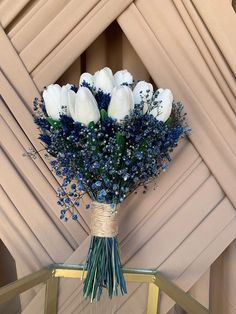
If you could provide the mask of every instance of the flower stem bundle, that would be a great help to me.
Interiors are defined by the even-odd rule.
[[[122,295],[126,294],[126,286],[121,267],[121,264],[119,254],[118,241],[117,237],[102,237],[92,236],[90,245],[85,266],[87,271],[87,275],[84,282],[83,293],[85,298],[89,298],[92,302],[94,299],[99,300],[101,296],[103,287],[106,288],[108,292],[108,296],[111,298],[118,295],[119,288]]]

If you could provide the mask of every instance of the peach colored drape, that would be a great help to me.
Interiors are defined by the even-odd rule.
[[[21,156],[30,146],[40,151],[42,147],[37,138],[37,130],[32,121],[32,101],[44,85],[52,83],[78,83],[80,73],[86,71],[93,72],[104,66],[110,66],[114,72],[125,67],[138,79],[145,79],[160,87],[168,87],[173,90],[175,97],[184,103],[193,132],[190,138],[182,142],[173,157],[173,162],[169,170],[158,179],[156,190],[151,187],[145,196],[140,193],[127,199],[122,208],[120,229],[119,233],[123,263],[129,267],[156,268],[211,310],[213,314],[236,314],[235,292],[236,286],[235,264],[236,260],[236,193],[236,105],[235,64],[236,40],[235,34],[236,24],[234,11],[229,0],[139,0],[135,1],[127,0],[56,0],[18,0],[14,7],[11,0],[3,0],[0,4],[0,85],[1,183],[0,237],[15,261],[17,276],[21,277],[53,262],[83,263],[89,241],[89,214],[83,203],[79,213],[79,224],[71,221],[65,224],[59,220],[59,209],[56,204],[56,192],[59,182],[50,171],[42,150],[36,160]],[[92,307],[82,299],[80,281],[61,281],[59,303],[59,313],[135,313],[144,313],[147,293],[146,285],[130,284],[128,297],[110,303],[106,300],[98,307]],[[42,313],[44,292],[40,286],[21,297],[21,313]],[[160,313],[184,313],[168,298],[161,294]],[[2,270],[8,271],[5,263],[1,263]]]

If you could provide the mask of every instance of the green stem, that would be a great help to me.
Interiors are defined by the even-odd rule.
[[[87,271],[87,275],[84,284],[83,293],[85,298],[89,298],[91,302],[95,299],[99,301],[104,287],[108,290],[108,294],[110,298],[118,295],[118,288],[120,287],[121,294],[124,295],[126,292],[126,286],[122,272],[120,259],[119,254],[117,237],[109,238],[105,238],[101,237],[93,236],[91,240],[90,246],[86,262],[85,267]]]

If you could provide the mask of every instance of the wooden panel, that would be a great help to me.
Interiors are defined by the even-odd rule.
[[[95,5],[99,0],[89,0],[85,1],[81,0],[71,0],[59,14],[34,38],[32,40],[23,50],[20,54],[20,56],[24,63],[28,71],[31,72],[55,47],[75,26]],[[67,21],[67,23],[62,23],[62,21]],[[42,41],[44,43],[42,46]]]
[[[156,204],[150,213],[148,212],[149,208],[144,205],[141,206],[146,217],[142,220],[140,220],[140,224],[132,231],[124,241],[124,246],[128,246],[122,255],[124,260],[127,261],[147,242],[151,239],[156,232],[165,230],[164,226],[169,229],[170,235],[172,234],[172,228],[180,228],[182,216],[177,216],[184,206],[187,213],[187,217],[196,211],[199,214],[204,212],[204,208],[198,209],[197,204],[193,205],[196,198],[202,199],[206,190],[211,189],[216,193],[218,189],[218,197],[222,198],[222,193],[211,177],[207,177],[205,168],[203,165],[198,167],[184,183],[177,188],[175,190],[169,197],[160,204]],[[166,247],[162,249],[164,254],[165,249],[170,249],[170,245],[177,245],[177,243],[169,243],[168,247],[165,246],[165,237],[168,237],[168,233],[160,239],[162,247]],[[132,220],[132,216],[127,216],[126,226],[130,226]],[[199,206],[203,206],[205,200],[200,200]],[[193,177],[198,177],[199,181],[195,181]],[[211,210],[205,204],[205,210]],[[215,202],[214,195],[211,201]],[[178,195],[182,196],[177,200]],[[173,218],[176,216],[177,221]],[[160,253],[157,254],[160,258]],[[177,240],[176,237],[173,241]]]
[[[235,13],[232,9],[232,6],[224,1],[219,1],[213,2],[211,7],[207,2],[203,1],[197,2],[199,1],[194,0],[194,5],[199,14],[202,18],[203,22],[208,25],[209,31],[211,33],[227,63],[234,74],[236,73],[235,52],[234,48],[236,47],[236,41],[234,31],[235,27],[236,29]],[[211,10],[219,6],[224,13],[219,23],[217,17],[209,14]],[[220,31],[221,36],[218,35]]]
[[[128,266],[144,268],[144,266],[148,268],[155,268],[165,260],[189,235],[205,218],[223,197],[223,194],[213,177],[209,177],[196,191],[191,197],[183,201],[183,204],[179,207],[177,211],[172,214],[169,219],[156,229],[156,233],[148,241],[143,243],[142,250],[137,252],[135,258],[128,262]],[[154,255],[153,259],[149,252],[153,252],[155,250],[159,251],[158,256]],[[169,238],[168,245],[165,244]],[[141,232],[138,236],[142,237]],[[208,195],[208,197],[203,197],[204,195]],[[204,245],[203,239],[201,244]],[[187,218],[191,216],[191,219]],[[154,221],[159,221],[159,219]]]
[[[236,222],[235,217],[225,228],[220,234],[218,233],[215,238],[210,244],[199,256],[183,273],[176,281],[177,285],[181,280],[181,287],[187,291],[192,285],[192,280],[196,280],[198,276],[196,271],[201,269],[202,273],[210,266],[213,262],[224,250],[235,238]],[[169,298],[165,296],[162,300],[161,305],[161,312],[164,313],[173,306],[173,301]],[[190,271],[193,277],[189,278]],[[213,254],[209,254],[210,251]],[[207,230],[209,229],[207,226]]]
[[[104,30],[131,2],[131,0],[120,0],[119,2],[114,0],[110,0],[108,1],[102,1],[93,9],[89,13],[68,35],[45,59],[31,74],[35,83],[40,89],[44,86],[52,82],[57,80],[60,76],[76,59],[92,42],[97,36],[101,34]]]
[[[24,7],[30,0],[19,0],[16,2],[15,2],[11,0],[5,0],[0,2],[0,22],[1,24],[4,28],[8,26],[17,15]]]
[[[207,32],[204,32],[204,26],[203,22],[186,0],[185,3],[178,1],[173,1],[177,9],[181,14],[183,21],[187,26],[190,33],[195,44],[195,49],[199,50],[200,53],[213,76],[213,77],[219,86],[222,92],[227,99],[230,104],[234,106],[235,100],[235,90],[234,86],[235,84],[235,80],[233,74],[229,69],[226,63],[222,60],[222,56],[219,51],[215,44],[211,40],[211,34]],[[201,30],[201,34],[200,36],[199,30]],[[210,57],[213,56],[213,58]]]
[[[68,0],[57,0],[56,6],[54,0],[39,0],[32,10],[29,11],[15,26],[8,34],[9,38],[10,38],[12,43],[18,52],[21,52],[44,28],[48,24],[54,19],[65,6],[68,2]]]
[[[43,266],[41,265],[47,265],[53,262],[53,261],[48,254],[45,249],[30,228],[17,209],[11,201],[5,191],[1,187],[0,191],[1,197],[1,206],[3,206],[3,201],[5,212],[1,211],[1,217],[0,221],[1,227],[0,231],[1,237],[8,249],[14,257],[17,263],[21,260],[21,264],[25,265],[24,269],[27,269],[27,273],[21,270],[18,274],[19,278],[32,272],[37,270]],[[14,241],[17,237],[18,241]],[[22,251],[25,254],[21,254]]]
[[[9,197],[18,207],[18,209],[21,214],[34,231],[35,235],[40,239],[40,241],[54,261],[59,261],[63,260],[72,253],[72,249],[68,243],[52,222],[44,211],[39,205],[36,201],[29,188],[26,184],[22,182],[17,172],[5,154],[1,153],[1,170],[3,174],[3,168],[6,175],[3,181],[2,177],[2,185],[5,191],[7,191]],[[60,243],[61,250],[60,251],[54,243]],[[15,193],[20,185],[21,189],[21,193]]]
[[[23,101],[25,106],[27,106],[32,112],[32,103],[35,97],[39,96],[38,91],[34,83],[31,79],[29,74],[26,70],[22,62],[8,38],[4,31],[0,25],[0,45],[3,49],[0,49],[0,68],[1,70],[0,75],[2,78],[3,72],[12,86],[17,92]],[[1,85],[0,88],[0,92],[3,97],[6,98],[5,94],[9,91]]]
[[[227,69],[227,72],[224,71],[228,64],[224,64],[224,67],[219,66],[223,62],[214,62],[208,63],[210,52],[205,51],[207,48],[205,43],[197,36],[201,45],[197,44],[192,38],[188,30],[182,22],[178,13],[175,9],[175,5],[171,2],[167,2],[165,10],[159,9],[159,19],[153,19],[155,15],[154,13],[161,2],[160,0],[151,1],[153,6],[146,6],[144,0],[139,0],[137,3],[137,8],[145,21],[155,35],[157,34],[156,39],[167,53],[171,47],[174,51],[181,51],[181,54],[174,54],[168,53],[168,57],[170,60],[185,79],[190,78],[197,81],[192,89],[192,90],[207,113],[211,113],[211,116],[219,128],[219,122],[221,122],[220,132],[231,125],[235,129],[236,124],[233,118],[233,112],[226,100],[223,91],[225,91],[221,85],[217,84],[215,74],[219,75],[221,71],[223,72],[221,81],[218,82],[221,84],[224,79],[225,83],[229,84],[227,91],[232,93],[231,98],[236,96],[233,71],[232,72]],[[171,19],[175,19],[175,21],[178,25],[178,32],[175,28],[171,27]],[[215,89],[212,95],[210,87]],[[164,24],[165,26],[160,30],[160,26]],[[230,130],[228,130],[228,136],[230,136]],[[208,106],[204,106],[207,101]],[[205,53],[204,58],[201,56]],[[169,14],[165,14],[168,10]],[[215,67],[219,67],[216,71]],[[213,69],[213,63],[214,65],[214,72]]]

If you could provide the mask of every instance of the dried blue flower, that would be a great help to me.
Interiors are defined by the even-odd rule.
[[[78,218],[77,214],[73,214],[72,217],[73,220],[77,220]]]
[[[49,163],[57,176],[63,178],[62,187],[66,192],[58,191],[58,206],[79,206],[79,200],[83,197],[84,193],[88,193],[92,200],[112,204],[116,204],[120,202],[140,185],[144,184],[159,175],[161,171],[165,171],[171,159],[170,154],[177,145],[180,138],[189,132],[185,120],[185,116],[182,112],[183,108],[180,103],[174,103],[171,116],[166,123],[159,121],[151,115],[143,115],[141,108],[135,109],[130,116],[125,117],[123,122],[118,124],[106,114],[107,107],[110,101],[110,95],[98,91],[95,95],[102,115],[102,119],[88,128],[79,122],[75,122],[69,117],[62,115],[56,127],[51,126],[46,115],[41,113],[35,117],[35,123],[39,126],[40,138],[45,144],[47,152],[56,158]],[[42,106],[37,100],[34,106],[36,114]],[[62,211],[61,215],[66,215]],[[87,203],[86,208],[90,207]],[[65,220],[66,216],[61,218]]]

